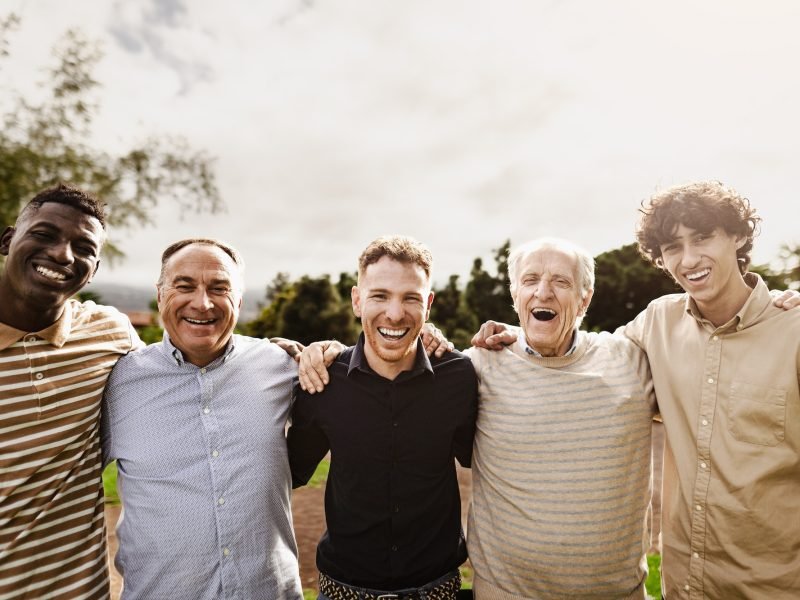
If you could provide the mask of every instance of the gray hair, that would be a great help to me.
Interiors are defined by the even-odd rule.
[[[509,255],[508,264],[508,274],[510,282],[510,292],[513,298],[516,292],[519,267],[522,261],[531,254],[542,249],[553,249],[575,257],[577,266],[577,282],[581,291],[581,298],[585,298],[594,287],[595,279],[595,265],[593,256],[587,251],[578,245],[564,239],[552,237],[544,237],[529,241],[513,249]]]
[[[230,257],[238,268],[238,281],[239,291],[243,293],[244,287],[243,280],[244,266],[244,261],[239,252],[232,246],[219,240],[211,238],[187,238],[173,243],[164,250],[161,257],[161,266],[159,278],[157,282],[157,287],[161,288],[165,282],[164,281],[166,270],[166,266],[170,258],[179,251],[184,248],[191,245],[204,245],[217,247]]]

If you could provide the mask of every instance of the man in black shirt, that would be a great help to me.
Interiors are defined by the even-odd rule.
[[[376,239],[359,258],[358,285],[352,289],[353,311],[362,321],[363,332],[355,346],[345,350],[330,368],[330,383],[321,394],[310,395],[297,387],[288,442],[294,487],[305,484],[329,449],[332,457],[325,498],[327,529],[317,548],[317,565],[320,572],[320,599],[363,598],[454,598],[460,586],[458,567],[467,557],[461,524],[459,495],[454,457],[464,466],[470,465],[477,407],[477,382],[470,360],[455,351],[428,359],[418,335],[428,317],[433,298],[430,279],[432,256],[427,248],[411,238],[394,236]]]

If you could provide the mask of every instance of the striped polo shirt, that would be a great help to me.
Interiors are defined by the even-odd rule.
[[[127,318],[113,308],[69,300],[59,321],[39,332],[29,333],[0,324],[0,599],[24,598],[105,598],[109,597],[99,438],[99,417],[103,386],[117,359],[141,343]]]

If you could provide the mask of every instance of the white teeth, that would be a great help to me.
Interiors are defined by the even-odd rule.
[[[202,325],[211,323],[215,320],[214,319],[210,319],[204,320],[193,319],[186,317],[185,320],[193,324],[198,324]]]
[[[409,329],[401,329],[399,330],[395,329],[391,329],[379,327],[378,330],[382,335],[393,337],[402,337]]]
[[[688,274],[687,273],[686,278],[690,280],[695,280],[701,278],[710,273],[710,269],[707,268],[700,271],[693,273]]]
[[[535,313],[546,313],[550,314],[555,315],[555,311],[545,308],[534,308],[533,311]]]
[[[66,279],[65,275],[61,273],[56,272],[46,268],[42,266],[37,266],[36,271],[47,278],[62,281]]]

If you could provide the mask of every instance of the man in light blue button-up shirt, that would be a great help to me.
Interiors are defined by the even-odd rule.
[[[297,368],[285,351],[268,341],[232,335],[242,299],[242,260],[233,248],[215,240],[193,239],[175,243],[164,252],[158,286],[158,305],[165,329],[164,341],[123,357],[111,373],[105,392],[102,429],[104,461],[117,460],[123,512],[117,531],[120,547],[115,562],[124,579],[122,599],[171,600],[268,600],[302,598],[290,502],[291,483],[284,432]]]

